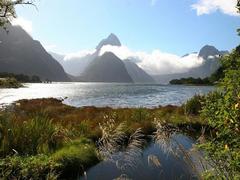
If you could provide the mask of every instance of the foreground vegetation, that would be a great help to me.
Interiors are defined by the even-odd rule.
[[[203,107],[201,113],[202,118],[206,119],[208,124],[212,128],[211,135],[207,142],[200,146],[206,151],[209,160],[214,168],[206,173],[210,180],[211,179],[217,176],[223,179],[240,179],[240,112],[240,46],[238,46],[232,53],[223,57],[221,61],[224,68],[224,78],[221,79],[218,90],[204,97]]]
[[[114,121],[117,126],[124,122],[125,125],[123,131],[128,137],[141,127],[143,134],[147,135],[151,134],[155,131],[154,120],[157,119],[163,123],[167,123],[184,129],[189,133],[197,133],[205,123],[193,114],[185,115],[185,107],[166,106],[153,109],[138,108],[134,109],[125,108],[121,109],[86,107],[80,108],[76,108],[65,105],[59,100],[55,99],[37,99],[35,100],[21,100],[14,105],[1,111],[0,116],[0,130],[1,134],[0,143],[0,177],[5,177],[9,179],[17,178],[20,179],[27,179],[31,178],[35,179],[51,177],[55,178],[73,178],[82,175],[86,169],[99,162],[103,158],[99,154],[97,140],[101,138],[103,133],[103,128],[98,124],[103,124],[109,121]]]

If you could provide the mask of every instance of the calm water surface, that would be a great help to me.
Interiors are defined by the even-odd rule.
[[[54,83],[50,84],[25,84],[26,88],[12,89],[0,89],[0,104],[9,104],[15,101],[22,99],[49,98],[49,97],[60,98],[66,98],[64,101],[66,104],[78,107],[83,106],[95,106],[100,107],[104,106],[117,107],[147,107],[152,108],[161,105],[166,105],[170,104],[175,105],[180,105],[185,102],[195,94],[200,94],[207,93],[213,90],[213,87],[207,86],[188,86],[166,85],[148,85],[138,84],[104,83]]]
[[[163,150],[158,144],[154,143],[150,143],[143,151],[141,157],[138,157],[137,163],[133,166],[129,167],[125,170],[120,170],[122,169],[117,168],[117,162],[107,161],[103,161],[91,168],[86,172],[85,176],[81,177],[80,176],[80,180],[94,180],[98,179],[105,180],[121,179],[128,180],[126,179],[139,180],[160,180],[158,179],[167,180],[183,180],[187,179],[191,180],[198,179],[196,175],[196,171],[192,169],[190,164],[183,157],[181,153],[177,156],[170,153],[166,153],[166,150]],[[190,151],[194,144],[194,142],[191,138],[181,134],[177,134],[179,135],[174,136],[172,140],[181,144],[185,151]],[[149,156],[154,156],[158,161],[160,165],[155,165],[149,161]],[[198,172],[201,172],[200,164],[196,163],[196,168]],[[119,157],[119,160],[124,159],[124,158]],[[190,158],[194,161],[194,157]]]

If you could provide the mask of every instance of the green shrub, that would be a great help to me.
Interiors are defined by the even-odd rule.
[[[0,88],[18,88],[24,86],[14,78],[3,78],[5,79],[0,79]]]
[[[212,174],[216,175],[222,179],[240,179],[240,115],[240,52],[235,49],[232,53],[222,58],[223,69],[225,69],[224,73],[224,77],[220,83],[220,88],[216,92],[209,94],[206,98],[205,104],[202,111],[202,117],[206,119],[213,130],[212,130],[211,134],[211,138],[209,138],[207,143],[203,144],[202,146],[205,150],[208,156],[207,157],[211,159],[212,167],[214,167]]]
[[[99,162],[95,146],[94,145],[91,141],[85,138],[81,138],[81,139],[73,141],[72,142],[65,145],[64,147],[53,154],[52,157],[55,161],[63,165],[62,166],[61,178],[65,178],[70,177],[75,178],[80,175],[88,168],[94,165]]]
[[[5,157],[7,158],[1,160],[0,163],[0,179],[17,179],[21,180],[28,179],[57,179],[58,176],[57,173],[61,167],[61,165],[50,159],[48,156],[44,155],[39,155],[37,156],[23,157],[17,156]]]
[[[199,115],[201,110],[202,110],[202,104],[204,100],[204,96],[200,95],[196,95],[189,100],[183,105],[185,109],[185,113],[188,115]]]

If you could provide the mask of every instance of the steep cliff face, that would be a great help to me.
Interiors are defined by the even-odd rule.
[[[6,72],[19,74],[34,75],[38,76],[43,80],[47,79],[53,81],[68,81],[70,80],[65,72],[63,68],[52,56],[48,54],[39,41],[36,41],[20,27],[16,26],[10,26],[10,24],[7,28],[8,32],[3,29],[0,29],[0,72]]]
[[[135,84],[136,83],[155,83],[155,80],[148,74],[135,63],[129,60],[125,60],[123,61],[124,63],[128,73],[131,77]]]
[[[130,77],[122,60],[120,59],[112,53],[111,52],[107,52],[101,56],[96,57],[96,59],[90,63],[80,78],[85,81],[92,82],[124,82],[129,83],[133,82],[132,78]]]

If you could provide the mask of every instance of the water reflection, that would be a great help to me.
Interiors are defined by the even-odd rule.
[[[168,180],[175,179],[198,179],[198,178],[194,171],[184,158],[183,154],[176,155],[171,153],[167,153],[159,144],[152,142],[144,149],[142,154],[137,161],[138,162],[134,168],[129,167],[123,171],[116,166],[116,162],[112,161],[104,161],[93,167],[88,170],[85,177],[81,177],[80,179],[86,179],[90,180],[101,179],[107,180],[118,179],[123,179],[150,180],[155,180],[164,179]],[[185,151],[189,151],[194,145],[194,141],[190,138],[181,134],[177,134],[172,137],[172,141],[176,142],[182,145]],[[118,158],[121,159],[121,157]]]

